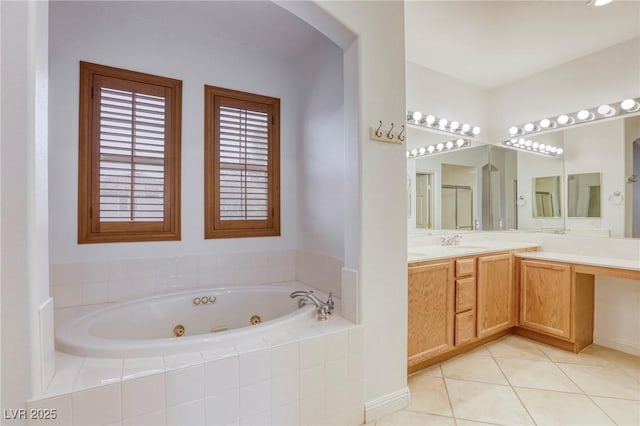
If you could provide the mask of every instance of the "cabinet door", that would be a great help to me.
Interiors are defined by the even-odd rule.
[[[453,347],[454,291],[452,261],[409,268],[408,277],[408,359],[410,366],[449,350]]]
[[[571,339],[571,311],[572,307],[571,286],[571,269],[570,265],[533,261],[521,261],[521,291],[520,326],[550,335],[567,339]]]
[[[515,290],[513,276],[513,254],[482,256],[478,258],[477,305],[478,337],[482,338],[495,333],[509,328],[514,325],[514,312]]]

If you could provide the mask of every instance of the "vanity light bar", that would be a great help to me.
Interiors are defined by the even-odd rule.
[[[509,140],[503,142],[503,145],[527,151],[546,155],[553,156],[561,155],[563,152],[563,148],[558,147],[548,144],[543,144],[527,139],[521,137],[519,138],[513,138]]]
[[[433,115],[426,115],[419,111],[407,111],[407,123],[412,124],[429,129],[433,129],[457,135],[461,135],[465,136],[474,137],[479,135],[481,131],[480,127],[476,126],[472,126],[466,123],[461,123],[455,120],[451,121],[445,118],[441,117],[438,118]]]
[[[417,148],[407,151],[407,158],[416,158],[450,151],[470,146],[472,141],[461,138],[458,139],[440,143],[434,145],[430,145]]]
[[[536,122],[532,122],[510,127],[508,130],[510,137],[534,134],[548,131],[554,129],[567,127],[604,119],[616,116],[620,116],[637,112],[640,110],[640,98],[629,98],[622,101],[616,102],[612,104],[604,104],[597,107],[593,107],[568,114],[562,114],[556,117],[550,118],[545,118]]]

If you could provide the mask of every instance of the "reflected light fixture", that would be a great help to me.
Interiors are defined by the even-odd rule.
[[[462,124],[458,121],[454,120],[449,120],[443,117],[437,117],[431,114],[426,115],[419,111],[407,111],[406,119],[408,124],[416,126],[419,128],[426,128],[452,134],[470,137],[474,137],[479,135],[482,129],[478,126],[472,126],[466,123]]]
[[[529,139],[521,138],[514,138],[505,141],[501,143],[508,147],[530,152],[551,156],[555,156],[563,154],[563,149],[549,144],[540,143],[533,141]]]
[[[425,146],[408,150],[406,154],[408,158],[415,158],[425,156],[432,154],[443,153],[443,154],[450,151],[471,146],[471,141],[467,139],[459,138],[455,140],[451,140],[433,145]]]

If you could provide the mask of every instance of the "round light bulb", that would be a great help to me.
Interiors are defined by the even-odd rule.
[[[410,156],[410,152],[408,150],[406,153],[407,158],[411,157]]]
[[[448,124],[448,120],[444,118],[441,118],[438,122],[439,127],[442,128],[446,128],[447,124]]]
[[[448,141],[446,144],[446,148],[448,149],[452,149],[454,145],[455,144],[451,141]]]
[[[511,136],[517,135],[519,132],[519,131],[518,127],[514,126],[511,126],[508,131]]]
[[[428,125],[432,125],[435,121],[435,117],[432,115],[427,115],[426,120],[425,120]]]
[[[462,138],[456,140],[456,145],[459,147],[463,146],[465,143],[465,142]]]
[[[478,126],[474,126],[476,127],[473,127],[472,131],[473,135],[477,135],[476,136],[480,134],[481,130],[482,129]]]
[[[465,123],[464,125],[463,123],[461,130],[465,133],[470,132],[468,131],[472,128],[471,127],[469,124]]]
[[[452,131],[456,131],[460,126],[460,123],[456,121],[452,121],[450,124],[450,128]]]
[[[532,148],[535,149],[537,149],[539,147],[539,143],[537,142],[533,142],[532,144]]]
[[[568,124],[569,122],[569,116],[564,114],[562,115],[561,115],[557,118],[557,122],[562,125]]]
[[[588,110],[582,110],[577,113],[577,118],[580,120],[584,121],[590,119],[592,115]]]
[[[418,151],[420,155],[424,155],[426,151],[426,148],[424,147],[420,147]]]
[[[609,116],[613,114],[615,112],[611,106],[607,104],[605,104],[600,106],[599,106],[597,110],[598,114],[602,115],[603,116]]]
[[[640,104],[633,99],[626,99],[621,102],[620,107],[624,110],[630,112],[636,111],[640,108]]]
[[[418,150],[416,149],[412,149],[411,152],[412,155],[414,156],[418,154]]]
[[[539,144],[538,150],[539,149],[540,151],[544,151],[546,147],[546,145],[544,144]]]
[[[550,152],[552,148],[552,146],[548,145],[545,147],[545,151]]]
[[[427,149],[427,150],[429,153],[433,153],[435,149],[436,148],[432,145],[430,145]]]
[[[511,146],[511,142],[509,141],[504,141],[504,144],[510,146]]]
[[[557,152],[557,148],[554,146],[555,147],[551,147],[550,151],[553,153],[556,153]]]
[[[563,149],[562,148],[558,148],[556,152],[559,156],[561,154],[563,153]]]
[[[444,149],[444,145],[443,143],[439,143],[436,145],[436,149],[439,151],[442,151]]]
[[[526,123],[523,127],[526,132],[530,132],[534,130],[535,128],[534,124],[532,123]]]
[[[529,147],[532,146],[532,141],[530,140],[526,140],[525,145],[525,146]]]
[[[545,129],[550,127],[551,125],[551,121],[548,119],[544,119],[539,122],[540,127]]]
[[[413,120],[417,122],[421,120],[423,116],[423,114],[421,112],[417,111],[412,114],[412,116]]]
[[[520,138],[519,140],[518,138],[518,144],[522,146],[525,145],[526,141],[524,138]]]

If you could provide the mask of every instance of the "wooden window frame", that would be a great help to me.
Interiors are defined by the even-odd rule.
[[[80,61],[79,130],[78,204],[78,244],[91,243],[134,242],[180,240],[181,236],[180,223],[180,193],[182,81],[118,68]],[[165,111],[164,191],[163,221],[100,222],[100,211],[99,177],[100,169],[100,119],[99,96],[94,100],[93,92],[94,82],[102,79],[119,80],[124,86],[149,88],[164,95],[166,104]]]
[[[205,239],[222,238],[236,238],[280,236],[280,100],[276,98],[207,85],[205,85],[205,153],[204,157],[205,165]],[[220,144],[219,123],[219,104],[229,102],[234,106],[258,107],[260,111],[267,112],[269,126],[268,135],[268,210],[272,214],[265,220],[220,220],[220,204],[219,181],[220,162],[219,149]]]

